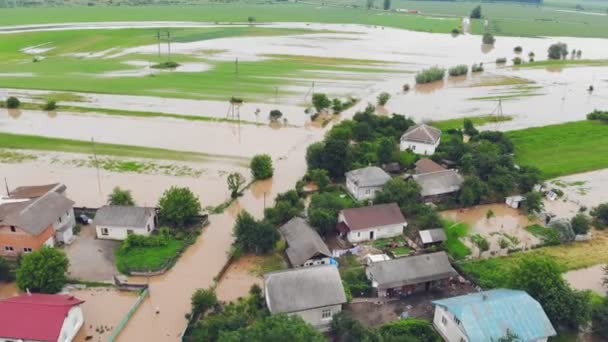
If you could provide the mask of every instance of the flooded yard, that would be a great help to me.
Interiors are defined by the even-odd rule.
[[[247,294],[250,288],[255,284],[256,284],[263,288],[263,277],[256,274],[256,273],[261,257],[247,255],[240,258],[229,265],[226,271],[219,281],[216,289],[216,293],[219,300],[224,301],[233,301]]]
[[[600,264],[577,270],[569,271],[564,274],[564,278],[569,282],[572,287],[578,290],[591,290],[603,296],[607,294],[608,290],[607,286],[603,285],[602,281],[605,276],[604,269],[606,265]]]

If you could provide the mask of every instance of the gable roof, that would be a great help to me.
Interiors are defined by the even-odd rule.
[[[441,135],[441,130],[431,126],[424,124],[418,124],[407,129],[407,131],[402,135],[401,140],[404,141],[409,141],[435,145],[440,139]]]
[[[357,230],[389,225],[405,223],[406,221],[399,207],[396,203],[390,203],[388,204],[384,204],[355,208],[343,209],[341,213],[347,226],[351,230]]]
[[[377,282],[379,288],[391,288],[415,284],[448,278],[458,274],[452,267],[445,252],[439,252],[399,258],[381,262],[374,263],[367,268],[367,272],[371,277],[372,281]]]
[[[361,187],[382,186],[392,178],[384,171],[380,167],[373,166],[357,169],[350,171],[345,174],[346,178],[350,180],[358,186]]]
[[[264,275],[264,282],[266,302],[271,313],[289,313],[328,306],[342,304],[346,302],[346,298],[339,272],[336,266],[332,265],[323,265],[321,266],[313,266],[269,273]]]
[[[421,197],[451,193],[460,190],[460,187],[463,182],[463,177],[455,170],[449,169],[441,171],[414,175],[412,177],[418,184],[421,188]]]
[[[40,197],[50,191],[59,193],[63,193],[66,189],[66,185],[59,183],[55,183],[51,184],[30,186],[21,186],[14,189],[9,193],[9,199],[32,199]]]
[[[70,309],[76,305],[80,305],[83,301],[69,295],[47,294],[24,294],[19,296],[0,300],[0,336],[4,338],[43,341],[57,341],[65,319]]]
[[[107,205],[98,209],[95,216],[93,225],[111,226],[116,227],[129,227],[142,228],[146,226],[149,217],[153,215],[156,209],[149,207],[125,206],[115,206]]]
[[[319,254],[330,257],[331,253],[328,248],[319,235],[303,218],[295,217],[279,228],[279,229],[283,237],[286,241],[288,245],[286,252],[288,259],[293,266],[298,266],[303,264],[311,258]]]
[[[415,162],[415,170],[417,174],[422,174],[432,172],[442,171],[446,169],[429,158],[422,158]]]
[[[16,226],[28,233],[32,235],[38,235],[44,231],[47,227],[57,221],[60,216],[73,207],[75,202],[56,192],[48,192],[40,197],[30,200],[4,203],[0,205],[0,223],[7,225],[11,225]]]
[[[442,242],[448,239],[447,238],[445,232],[443,228],[437,228],[437,229],[419,230],[419,235],[423,244],[441,242]]]
[[[516,334],[521,341],[534,341],[556,335],[556,332],[540,304],[525,292],[521,291],[505,289],[496,289],[488,291],[433,301],[433,304],[444,307],[460,320],[466,334],[471,342],[497,340],[506,334],[507,329]]]

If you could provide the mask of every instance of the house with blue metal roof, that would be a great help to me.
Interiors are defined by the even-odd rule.
[[[526,342],[547,341],[548,337],[555,336],[556,332],[549,319],[540,304],[524,291],[504,289],[493,290],[433,301],[435,310],[433,323],[436,329],[447,342],[488,342],[495,341],[506,335],[508,331],[517,335],[519,341]]]

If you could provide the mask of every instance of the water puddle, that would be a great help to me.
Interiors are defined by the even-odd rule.
[[[605,296],[608,291],[608,287],[607,287],[601,283],[605,275],[604,270],[605,265],[596,265],[582,269],[565,272],[564,277],[570,284],[574,288],[578,290],[591,290],[603,296]]]

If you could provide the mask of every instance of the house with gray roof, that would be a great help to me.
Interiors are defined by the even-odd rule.
[[[450,169],[440,171],[417,174],[410,177],[419,185],[421,189],[420,193],[426,202],[430,202],[441,201],[445,196],[459,191],[461,186],[464,181],[462,176],[456,171],[458,170]]]
[[[372,264],[366,268],[366,274],[368,278],[372,283],[372,287],[379,297],[393,296],[398,295],[407,295],[422,290],[428,290],[433,286],[452,277],[458,276],[458,273],[453,269],[445,252],[441,252],[398,258],[386,261],[378,262]]]
[[[441,137],[441,130],[425,124],[421,124],[410,127],[401,137],[400,142],[400,150],[402,151],[409,150],[420,155],[430,155],[434,154],[437,147],[439,146]]]
[[[279,228],[280,233],[287,244],[286,254],[292,266],[297,268],[318,265],[330,264],[332,254],[327,246],[313,227],[308,224],[305,219],[299,217],[295,217]]]
[[[95,227],[97,236],[100,239],[123,240],[127,238],[129,234],[135,234],[147,236],[156,228],[157,221],[155,208],[147,207],[125,206],[118,206],[106,205],[97,210],[93,223]]]
[[[450,342],[476,342],[497,341],[504,337],[509,332],[517,336],[517,341],[528,342],[546,342],[549,337],[557,335],[555,330],[541,305],[532,297],[523,291],[504,289],[495,289],[493,290],[433,301],[435,308],[433,324],[445,341]]]
[[[264,274],[264,293],[267,306],[271,314],[279,314],[298,315],[305,321],[323,332],[328,329],[334,315],[340,312],[343,304],[347,301],[340,275],[336,265],[322,265],[286,270]]]
[[[385,171],[378,167],[373,166],[357,169],[350,171],[345,174],[346,178],[346,187],[350,194],[358,201],[373,199],[375,196],[376,192],[380,191],[385,183],[389,181],[391,178]]]

